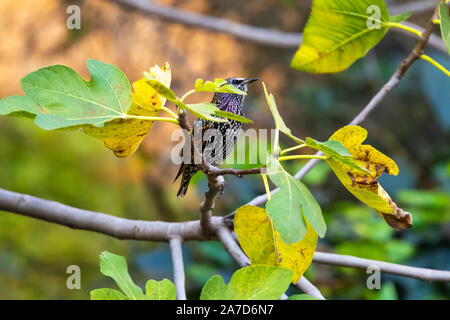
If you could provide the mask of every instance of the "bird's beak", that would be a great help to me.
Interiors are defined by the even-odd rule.
[[[246,84],[248,84],[256,81],[260,79],[258,78],[247,78],[249,79],[245,79],[244,82]]]

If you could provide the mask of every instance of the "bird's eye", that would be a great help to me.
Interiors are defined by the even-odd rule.
[[[239,80],[235,79],[233,79],[232,82],[232,84],[239,84]]]

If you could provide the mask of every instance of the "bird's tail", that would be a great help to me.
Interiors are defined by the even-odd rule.
[[[191,178],[196,174],[199,169],[194,165],[182,164],[180,167],[179,171],[174,181],[176,181],[181,174],[183,176],[182,177],[179,190],[177,194],[177,197],[184,197],[186,194]]]

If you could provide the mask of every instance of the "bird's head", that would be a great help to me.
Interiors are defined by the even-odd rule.
[[[256,78],[244,78],[233,77],[226,79],[227,83],[225,84],[230,84],[239,89],[245,92],[247,92],[247,86],[248,84],[256,81],[260,79]]]

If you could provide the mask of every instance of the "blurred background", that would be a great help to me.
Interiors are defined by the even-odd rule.
[[[296,136],[324,140],[352,119],[388,79],[415,44],[415,40],[391,31],[376,48],[346,71],[335,75],[314,75],[298,72],[288,66],[296,49],[276,48],[253,43],[227,35],[190,27],[129,11],[109,0],[69,1],[1,0],[0,5],[0,97],[22,93],[19,82],[23,76],[44,66],[62,64],[70,66],[88,80],[86,60],[90,58],[113,64],[123,70],[131,81],[139,80],[143,71],[156,64],[171,63],[173,77],[172,88],[180,95],[191,89],[197,78],[210,79],[233,76],[260,77],[275,95],[280,112]],[[319,243],[318,250],[346,254],[427,268],[450,269],[450,164],[449,160],[450,104],[450,79],[425,62],[419,60],[408,72],[401,84],[388,96],[363,125],[369,132],[368,142],[394,159],[401,169],[398,177],[382,176],[381,183],[399,205],[413,214],[414,226],[409,231],[393,232],[373,211],[352,197],[325,165],[317,165],[304,180],[322,205],[329,232]],[[1,116],[0,121],[0,187],[86,209],[134,219],[177,221],[198,219],[198,209],[207,185],[201,173],[195,177],[186,198],[176,199],[177,184],[172,183],[178,168],[170,162],[172,124],[157,123],[136,153],[125,159],[118,159],[98,140],[78,132],[40,130],[31,120]],[[5,212],[0,212],[0,299],[88,299],[90,289],[115,286],[114,282],[100,274],[98,256],[104,249],[127,257],[132,278],[142,287],[147,279],[172,278],[172,266],[167,244],[115,240],[106,236],[84,231],[79,231]],[[383,275],[381,290],[367,290],[365,271],[313,264],[305,275],[330,299],[450,299],[450,284],[428,283],[413,279]],[[272,0],[223,1],[217,0],[160,0],[156,3],[255,26],[301,33],[309,13],[311,1]],[[188,298],[198,298],[201,287],[210,276],[219,273],[227,280],[237,267],[218,242],[185,243],[184,250]],[[216,205],[215,215],[226,215],[265,190],[257,177],[227,178],[226,192]],[[273,120],[266,105],[260,83],[251,86],[247,100],[247,113],[255,128],[273,128]],[[82,290],[68,290],[66,268],[73,264],[81,266]],[[66,9],[72,3],[81,7],[81,30],[68,30]],[[432,13],[429,9],[412,14],[412,21],[423,26]],[[450,59],[443,52],[430,49],[426,52],[450,69]],[[287,165],[291,173],[297,172],[304,163],[292,162]],[[416,4],[416,1],[387,1],[389,6]],[[198,94],[191,101],[208,101],[211,96]]]

